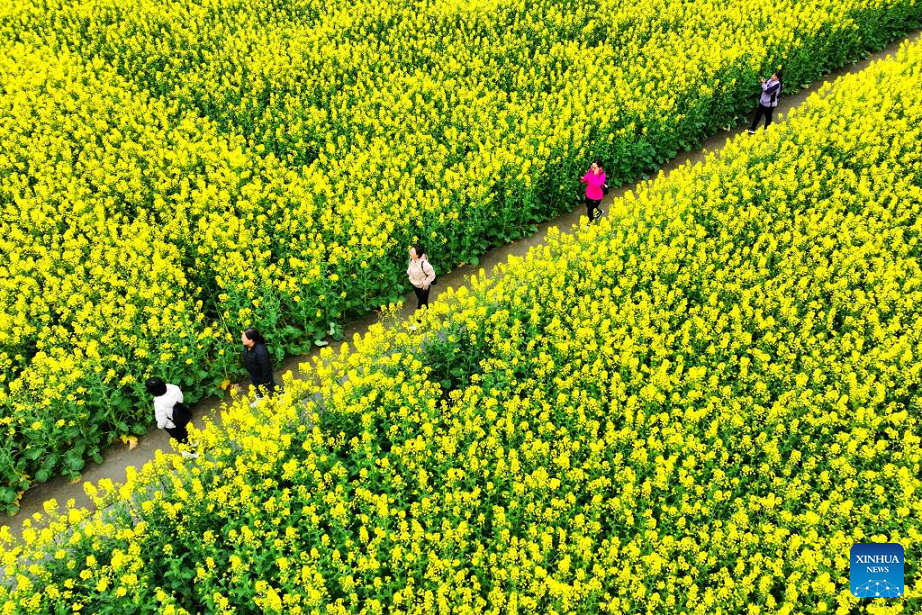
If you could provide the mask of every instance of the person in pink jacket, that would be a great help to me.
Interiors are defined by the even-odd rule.
[[[606,183],[606,177],[600,160],[596,160],[591,165],[589,169],[581,179],[581,183],[586,184],[585,194],[586,198],[587,215],[591,223],[601,217],[603,213],[600,206],[604,195],[603,188]]]

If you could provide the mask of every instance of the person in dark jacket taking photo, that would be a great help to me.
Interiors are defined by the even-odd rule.
[[[765,117],[765,129],[771,124],[773,112],[777,106],[783,88],[783,84],[781,80],[782,72],[779,70],[772,74],[768,80],[761,78],[761,86],[762,92],[760,98],[759,105],[756,111],[751,125],[748,131],[750,135],[754,134],[762,117]]]
[[[242,332],[241,340],[244,347],[243,356],[243,362],[246,369],[256,390],[257,400],[252,403],[250,407],[255,407],[266,392],[270,396],[274,393],[276,386],[273,374],[272,362],[264,338],[256,329],[251,327]]]

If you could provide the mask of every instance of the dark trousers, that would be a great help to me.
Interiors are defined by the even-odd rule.
[[[761,104],[759,104],[754,116],[754,118],[750,130],[754,132],[757,128],[759,123],[763,116],[765,117],[765,129],[771,124],[774,107],[767,107]]]
[[[268,383],[264,383],[258,382],[251,375],[251,382],[255,388],[255,396],[261,399],[266,392],[271,397],[274,393],[276,388],[276,384],[274,381],[274,379]]]
[[[414,286],[414,290],[418,303],[416,310],[418,310],[424,306],[428,306],[428,302],[430,289],[422,289]]]
[[[183,427],[166,428],[165,430],[170,436],[172,438],[176,440],[181,444],[186,444],[188,441],[188,434],[187,429],[184,425]]]
[[[601,200],[592,199],[586,198],[587,215],[589,218],[590,222],[594,220],[595,216],[594,212],[598,210],[600,216],[601,214]]]

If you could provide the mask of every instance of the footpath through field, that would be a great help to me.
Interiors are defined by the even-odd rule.
[[[92,503],[84,492],[84,482],[94,483],[107,478],[117,483],[124,482],[126,466],[139,468],[152,459],[158,450],[171,450],[168,435],[162,430],[154,428],[138,440],[137,446],[131,450],[125,444],[117,443],[105,450],[103,464],[87,465],[81,479],[75,482],[59,477],[34,487],[24,494],[20,503],[21,509],[17,515],[0,520],[15,536],[20,534],[23,520],[43,510],[43,503],[52,497],[62,505],[72,498],[79,507],[92,508]],[[481,259],[478,267],[464,266],[439,277],[439,284],[433,288],[431,298],[436,300],[441,291],[450,286],[456,288],[468,285],[470,277],[483,269],[487,277],[491,276],[496,265],[505,261],[510,255],[523,256],[533,247],[545,243],[548,228],[557,227],[563,232],[571,232],[585,214],[585,206],[579,205],[574,211],[541,224],[534,235],[488,251]],[[917,31],[856,64],[834,71],[795,94],[782,97],[775,120],[776,124],[782,122],[790,110],[800,105],[826,82],[834,80],[844,75],[860,72],[874,61],[895,53],[905,40],[919,40],[921,34]],[[679,155],[661,168],[666,173],[685,164],[699,162],[707,152],[719,152],[729,139],[745,132],[748,119],[745,123],[711,136],[700,149]],[[228,398],[209,397],[194,406],[194,424],[201,426],[203,416],[210,416],[216,422],[220,420],[220,407]],[[378,322],[378,312],[373,312],[344,326],[344,341],[351,341],[356,334],[363,335],[371,324]],[[302,363],[309,369],[309,360],[319,349],[310,354],[288,358],[276,370],[277,379],[290,370],[296,378],[301,377],[300,367]],[[638,184],[628,184],[612,191],[603,201],[603,209],[607,211],[612,200],[636,188]],[[415,305],[415,297],[411,292],[405,299],[400,318],[406,318],[411,314]],[[431,256],[437,269],[439,264],[438,253]],[[343,342],[330,344],[336,352]],[[761,131],[751,138],[760,138]],[[757,100],[753,97],[753,110]]]

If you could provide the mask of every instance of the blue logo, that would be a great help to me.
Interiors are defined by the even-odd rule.
[[[851,548],[850,559],[850,582],[852,594],[857,597],[881,598],[902,596],[904,591],[904,548],[898,543],[857,543]]]

